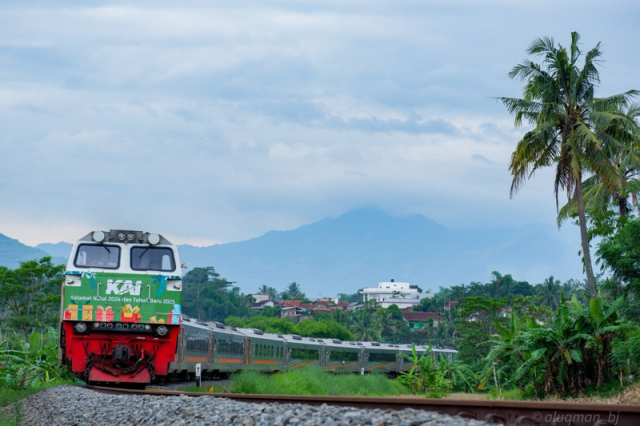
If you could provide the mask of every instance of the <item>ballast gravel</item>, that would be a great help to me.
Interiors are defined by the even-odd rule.
[[[407,409],[399,411],[378,409],[368,410],[322,405],[312,406],[297,404],[259,404],[239,402],[223,398],[208,397],[129,395],[106,394],[75,386],[58,386],[38,393],[22,400],[22,415],[21,424],[32,425],[224,425],[232,424],[237,425],[412,425],[473,426],[488,425],[483,421],[464,419],[426,411]],[[9,413],[13,407],[7,407]]]

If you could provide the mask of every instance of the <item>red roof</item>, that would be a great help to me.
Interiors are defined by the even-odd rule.
[[[403,316],[405,320],[412,322],[428,322],[429,319],[433,319],[435,321],[444,321],[440,316],[433,312],[403,312]]]
[[[338,304],[336,305],[341,306],[345,306],[345,307],[349,305],[349,303],[347,302],[338,302]]]
[[[284,307],[300,307],[302,301],[300,300],[286,300],[281,303],[281,305]]]

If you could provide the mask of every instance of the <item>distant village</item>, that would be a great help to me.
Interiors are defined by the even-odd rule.
[[[436,326],[444,319],[434,312],[416,312],[413,308],[420,304],[421,299],[434,297],[430,292],[422,293],[416,288],[412,288],[408,282],[397,282],[393,280],[386,282],[380,282],[376,288],[365,288],[359,291],[362,301],[354,302],[339,302],[337,298],[323,298],[311,302],[303,300],[296,300],[272,301],[270,295],[257,293],[251,295],[255,300],[252,309],[259,311],[266,307],[273,308],[279,307],[280,316],[297,321],[313,318],[316,314],[325,313],[330,314],[336,310],[351,311],[362,309],[367,305],[374,304],[385,309],[395,304],[401,310],[403,317],[412,331],[428,325]],[[457,302],[453,301],[443,309],[449,309]]]

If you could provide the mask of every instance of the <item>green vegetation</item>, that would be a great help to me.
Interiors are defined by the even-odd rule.
[[[187,273],[183,279],[183,312],[190,317],[202,320],[217,321],[223,321],[228,315],[249,315],[251,311],[252,298],[241,293],[239,287],[233,286],[234,282],[221,278],[213,266],[204,268],[195,268]]]
[[[0,314],[0,325],[5,330],[17,330],[25,336],[33,330],[41,330],[48,326],[55,326],[59,318],[60,294],[60,288],[63,278],[64,266],[53,266],[50,257],[45,257],[38,261],[34,260],[22,262],[20,267],[13,270],[0,266]]]
[[[233,393],[256,394],[316,395],[367,396],[395,396],[411,394],[403,385],[380,374],[364,375],[346,375],[334,374],[313,368],[307,368],[269,375],[249,370],[245,370],[232,376],[232,389]]]
[[[238,327],[256,328],[265,332],[281,334],[295,334],[312,337],[327,338],[334,338],[344,340],[354,340],[353,336],[346,327],[326,316],[318,319],[311,319],[295,323],[285,318],[270,317],[262,315],[257,315],[249,318],[229,317],[225,321],[227,325]]]
[[[13,408],[6,413],[0,411],[0,424],[15,425],[22,424],[20,400],[52,386],[77,383],[76,379],[71,375],[65,367],[59,365],[57,357],[58,343],[58,336],[53,328],[49,328],[44,332],[32,331],[26,340],[22,333],[5,331],[0,342],[0,408],[18,402]]]
[[[418,356],[415,345],[412,345],[412,355],[401,354],[414,365],[407,372],[401,372],[397,380],[415,393],[424,393],[430,397],[440,397],[446,395],[451,389],[451,381],[446,378],[442,363],[436,363],[434,357],[429,353],[432,347]]]
[[[0,363],[4,368],[0,368],[0,387],[19,389],[27,387],[38,388],[55,381],[62,382],[73,381],[73,377],[69,375],[67,368],[60,365],[57,358],[58,354],[58,336],[53,328],[49,328],[46,333],[32,332],[29,336],[28,340],[24,340],[21,335],[14,333],[9,334],[0,344],[1,349],[0,354]]]
[[[556,171],[554,190],[557,202],[561,191],[566,191],[577,216],[581,234],[583,258],[587,279],[589,297],[596,298],[596,281],[592,266],[585,201],[589,202],[595,209],[609,203],[595,203],[595,198],[603,199],[603,195],[592,193],[599,189],[611,195],[610,200],[617,197],[626,204],[628,177],[620,174],[621,154],[631,153],[634,163],[629,166],[635,167],[640,129],[634,118],[637,107],[631,105],[631,100],[639,93],[634,90],[604,98],[596,98],[595,93],[599,78],[598,64],[602,54],[599,44],[583,56],[579,46],[580,35],[573,31],[569,49],[555,43],[552,38],[542,38],[533,42],[527,53],[543,59],[541,64],[526,60],[512,69],[508,76],[525,82],[523,99],[500,97],[510,114],[515,115],[515,124],[518,128],[524,121],[534,126],[519,142],[511,158],[510,170],[513,177],[511,188],[511,196],[540,168],[552,166]],[[583,181],[590,172],[594,178],[585,185]],[[585,188],[592,191],[589,197],[585,197]],[[560,215],[559,224],[564,218]]]

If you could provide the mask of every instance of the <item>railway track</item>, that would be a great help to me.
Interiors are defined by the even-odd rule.
[[[400,410],[408,408],[430,411],[500,424],[519,426],[535,425],[544,426],[570,426],[640,426],[640,405],[620,405],[526,401],[466,400],[415,398],[399,398],[320,396],[236,394],[187,392],[158,389],[134,390],[91,386],[87,388],[100,392],[168,396],[186,395],[193,397],[222,397],[244,402],[257,403],[296,404],[340,406],[367,409],[387,409]]]

